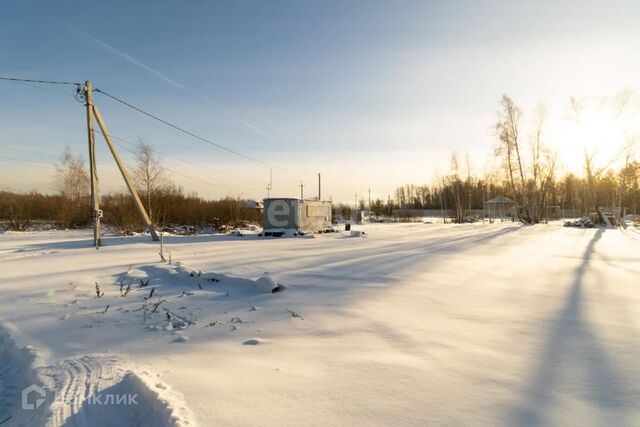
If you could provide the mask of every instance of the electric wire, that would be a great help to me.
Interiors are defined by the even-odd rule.
[[[262,190],[257,188],[247,188],[227,186],[220,184],[213,183],[206,180],[194,177],[175,170],[175,169],[163,166],[163,168],[175,174],[191,180],[212,186],[225,189],[232,190]],[[115,144],[124,150],[134,155],[137,155],[137,152],[125,146],[121,143],[115,141]],[[110,135],[112,138],[114,136]]]
[[[55,166],[45,164],[37,162],[27,160],[12,158],[10,157],[0,156],[0,161],[9,162],[18,162],[31,164],[51,169],[56,169]]]
[[[208,169],[210,171],[216,171],[216,169],[181,158],[165,153],[154,148],[154,152],[164,157],[166,157],[196,166]],[[110,105],[101,105],[100,108],[110,112],[114,112],[130,119],[137,120],[133,115],[129,114],[123,110]],[[239,175],[221,171],[218,170],[217,172],[228,176],[240,179],[259,183],[264,185],[264,181]],[[180,137],[181,133],[161,125],[151,124],[154,127],[175,136]],[[110,135],[113,139],[134,146],[137,144],[128,139],[128,141],[121,137]],[[298,174],[296,171],[289,171],[292,173],[303,175],[302,173]],[[100,131],[94,130],[95,133]]]
[[[178,131],[208,144],[235,155],[270,168],[280,169],[295,174],[300,173],[290,169],[268,163],[225,146],[198,135],[146,111],[100,89],[96,88],[93,91],[102,94],[138,112]],[[67,85],[76,86],[76,95],[80,92],[82,84],[78,82],[30,79],[19,78],[0,76],[0,80],[24,84],[36,88],[45,90],[47,89],[32,85],[29,83],[42,84]],[[188,176],[179,172],[172,170],[176,174],[211,185],[229,189],[238,188],[219,185]],[[8,159],[10,160],[34,163],[17,159]],[[174,159],[188,163],[193,163],[182,159]],[[167,157],[171,157],[165,154]]]
[[[156,116],[148,112],[108,93],[97,88],[93,91],[103,94],[108,97],[153,119],[179,131],[218,148],[233,154],[244,158],[264,165],[268,167],[272,167],[272,165],[239,152],[217,143],[195,134]]]
[[[199,167],[205,169],[210,172],[214,171],[221,174],[239,179],[241,179],[256,182],[262,184],[264,181],[253,178],[245,177],[230,173],[221,171],[195,162],[171,155],[167,153],[158,150],[154,148],[154,152],[163,157],[170,158],[190,165]],[[130,140],[129,140],[109,134],[112,139],[113,139],[136,149],[138,145]],[[94,133],[98,133],[98,131],[94,130]]]
[[[268,163],[227,147],[225,146],[198,135],[146,111],[139,107],[135,106],[128,102],[106,92],[98,88],[94,88],[94,92],[100,93],[136,111],[170,127],[203,142],[207,143],[220,149],[246,159],[263,165],[264,166],[271,168],[284,170],[298,175],[298,172],[279,166]]]
[[[77,82],[57,81],[46,80],[26,79],[0,76],[0,80],[20,82],[36,83],[49,84],[70,85],[81,86],[82,84]]]
[[[61,90],[52,89],[51,87],[43,86],[39,86],[36,84],[34,84],[26,82],[19,81],[15,81],[15,83],[26,86],[36,89],[52,93],[60,94],[63,95],[68,96],[69,94],[68,92],[64,92]]]
[[[28,150],[22,149],[3,146],[0,146],[0,149],[10,151],[23,152],[23,153],[39,155],[52,158],[57,158],[60,156],[58,156],[51,154],[39,152]]]

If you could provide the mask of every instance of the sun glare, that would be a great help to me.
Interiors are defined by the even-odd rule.
[[[577,117],[560,119],[552,129],[551,142],[552,147],[557,150],[562,164],[566,166],[571,173],[584,173],[584,155],[585,151],[594,156],[595,166],[603,166],[616,156],[625,145],[628,133],[623,120],[611,113],[593,110],[582,111]]]

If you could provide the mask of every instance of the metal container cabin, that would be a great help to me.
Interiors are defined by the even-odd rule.
[[[292,230],[302,233],[307,233],[322,232],[331,228],[332,222],[332,203],[327,201],[301,199],[293,198],[264,198],[263,228],[266,235],[273,234],[281,234],[287,231]]]

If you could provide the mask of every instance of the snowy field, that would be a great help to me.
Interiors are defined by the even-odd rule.
[[[416,223],[368,225],[366,239],[335,234],[308,238],[261,239],[256,236],[166,237],[171,263],[159,261],[158,246],[144,237],[106,238],[100,251],[91,248],[91,232],[0,233],[0,419],[1,425],[140,426],[241,426],[382,425],[495,426],[640,425],[640,234],[628,230],[563,228],[558,224],[523,226],[513,223],[454,225]],[[36,409],[22,409],[21,390],[32,384],[43,388],[43,401],[34,389],[26,398]],[[287,289],[274,294],[264,290],[264,272]]]

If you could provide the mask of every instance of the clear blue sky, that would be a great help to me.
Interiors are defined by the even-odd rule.
[[[117,1],[99,2],[4,0],[0,17],[0,76],[79,81],[91,79],[94,85],[226,146],[296,172],[274,169],[274,194],[297,195],[299,180],[304,180],[309,195],[315,194],[314,172],[325,173],[325,195],[347,201],[371,188],[374,196],[386,197],[397,184],[431,182],[436,172],[445,173],[451,150],[471,153],[477,173],[486,166],[494,139],[491,129],[500,95],[507,92],[528,112],[540,101],[559,111],[569,96],[596,97],[639,86],[640,2],[390,1]],[[51,190],[51,169],[5,159],[12,158],[47,164],[56,159],[26,151],[57,155],[67,146],[85,156],[86,146],[83,106],[74,100],[69,87],[45,86],[45,90],[0,81],[0,148],[0,188]],[[97,94],[95,98],[113,134],[132,142],[140,136],[165,153],[204,165],[199,167],[167,158],[167,165],[178,172],[229,188],[220,188],[174,175],[174,179],[186,188],[210,197],[226,195],[263,196],[269,170],[175,133]],[[104,192],[120,185],[106,150],[99,152]]]

